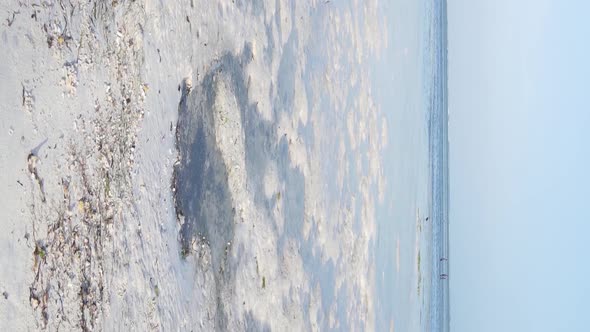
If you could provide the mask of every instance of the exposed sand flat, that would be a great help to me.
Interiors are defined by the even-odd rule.
[[[0,128],[0,203],[0,265],[0,329],[5,330],[263,330],[315,330],[330,327],[348,329],[372,328],[374,321],[372,244],[375,230],[374,207],[384,180],[380,157],[385,130],[378,105],[373,101],[364,63],[379,54],[383,35],[374,1],[335,7],[322,1],[300,2],[185,1],[177,2],[135,1],[91,2],[48,1],[0,4],[0,12],[9,19],[0,25]],[[350,12],[364,12],[361,19]]]

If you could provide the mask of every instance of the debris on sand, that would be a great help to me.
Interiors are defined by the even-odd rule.
[[[28,170],[31,175],[31,178],[35,181],[36,181],[39,187],[42,202],[45,203],[46,201],[43,179],[39,176],[37,168],[37,163],[39,159],[35,154],[31,153],[30,153],[27,158]]]

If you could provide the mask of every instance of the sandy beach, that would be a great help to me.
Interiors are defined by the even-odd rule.
[[[385,186],[380,154],[386,143],[387,128],[378,105],[373,101],[364,64],[380,54],[386,39],[375,1],[335,5],[322,1],[187,1],[175,2],[139,1],[10,1],[0,4],[3,21],[0,25],[0,179],[0,265],[0,329],[18,331],[33,330],[269,330],[372,329],[374,322],[374,264],[370,256],[375,234],[374,210]]]

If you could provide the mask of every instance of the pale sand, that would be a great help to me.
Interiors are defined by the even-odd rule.
[[[0,330],[207,330],[316,329],[328,327],[373,328],[374,269],[370,244],[375,232],[374,209],[383,183],[380,156],[386,130],[361,64],[380,52],[380,42],[385,39],[374,2],[360,4],[352,10],[367,15],[362,23],[348,11],[337,10],[320,1],[296,5],[289,2],[190,1],[177,2],[136,1],[56,3],[0,4],[0,12],[10,19],[0,25],[0,179],[0,246]],[[202,121],[211,136],[204,150],[215,154],[202,167],[212,169],[212,178],[191,176],[191,164],[177,151],[196,149],[192,124],[180,132],[187,137],[176,144],[177,120],[184,106],[188,121]],[[323,57],[333,59],[322,71],[311,71],[305,53],[323,51]],[[193,204],[178,216],[172,190]],[[351,175],[350,162],[367,158],[368,170],[361,166]],[[196,194],[191,183],[201,177],[207,187]],[[352,86],[361,88],[347,107],[344,103]],[[185,182],[173,182],[174,163],[177,167]],[[200,108],[210,116],[206,123],[195,114]],[[326,112],[322,99],[326,97],[333,111]],[[343,195],[326,194],[327,187]],[[191,89],[180,87],[187,78]],[[333,142],[352,142],[351,147]]]

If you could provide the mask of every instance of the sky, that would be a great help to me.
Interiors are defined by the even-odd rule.
[[[587,255],[590,251],[590,180],[588,164],[590,160],[589,134],[590,110],[586,98],[590,93],[590,53],[590,24],[587,19],[590,1],[448,0],[449,44],[449,82],[451,206],[450,210],[451,262],[451,331],[587,331],[590,324],[587,301],[590,296],[590,266]]]

